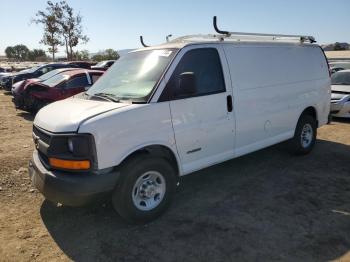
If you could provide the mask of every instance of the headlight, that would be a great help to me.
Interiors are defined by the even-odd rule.
[[[72,138],[68,138],[68,148],[71,153],[73,153],[74,149],[73,143],[73,139]]]
[[[87,137],[81,136],[71,136],[73,137],[68,137],[67,142],[68,151],[73,154],[73,156],[83,157],[89,154],[89,141]]]
[[[96,155],[94,139],[92,135],[88,134],[74,134],[70,135],[56,135],[52,136],[47,152],[47,156],[51,167],[54,168],[68,170],[86,170],[96,166]]]

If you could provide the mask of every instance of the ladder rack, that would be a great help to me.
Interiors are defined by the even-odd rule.
[[[317,42],[313,36],[301,35],[272,34],[260,33],[233,32],[225,31],[219,29],[217,25],[217,18],[215,15],[213,18],[213,24],[215,31],[219,34],[211,34],[205,35],[201,34],[184,36],[171,40],[168,39],[173,35],[167,35],[166,37],[167,43],[186,42],[200,42],[207,41],[205,42],[220,41],[274,41],[289,42],[306,43],[304,42],[313,43]],[[149,47],[144,43],[142,35],[140,36],[140,41],[143,47]]]
[[[221,42],[219,41],[228,42],[251,41],[255,42],[259,41],[288,42],[292,42],[301,43],[308,42],[312,43],[316,42],[308,39],[302,39],[298,36],[290,35],[283,35],[283,38],[279,35],[275,35],[263,34],[258,35],[253,33],[235,33],[237,34],[223,35],[216,34],[201,35],[203,34],[183,36],[170,41],[170,43],[181,42]]]
[[[240,40],[244,40],[248,37],[251,41],[255,38],[258,40],[263,38],[267,38],[269,40],[287,40],[291,41],[296,40],[301,42],[302,43],[306,42],[315,43],[316,41],[314,37],[313,36],[301,35],[294,35],[276,34],[256,33],[234,32],[225,31],[218,29],[217,24],[217,18],[215,15],[213,18],[213,25],[216,32],[222,35],[222,40],[233,37],[238,39]]]

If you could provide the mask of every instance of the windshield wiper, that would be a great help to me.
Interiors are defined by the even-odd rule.
[[[102,93],[97,93],[90,96],[91,97],[95,97],[104,99],[108,101],[115,102],[119,102],[120,100],[113,94],[108,93],[104,93],[100,92]]]

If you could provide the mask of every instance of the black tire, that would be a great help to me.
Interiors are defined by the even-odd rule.
[[[130,160],[121,167],[121,176],[112,195],[112,203],[114,208],[127,223],[145,223],[153,220],[161,215],[168,207],[174,195],[176,187],[176,174],[174,169],[170,163],[166,160],[161,158],[156,158],[149,156],[139,156]],[[135,182],[148,171],[155,171],[159,173],[163,176],[165,183],[165,193],[159,204],[152,209],[147,211],[141,210],[134,204],[133,197]]]
[[[288,142],[288,147],[290,152],[296,155],[304,155],[310,153],[315,145],[317,133],[317,126],[316,119],[313,117],[309,115],[304,114],[299,118],[295,132],[294,137],[290,140]],[[306,128],[310,128],[311,127],[312,132],[311,141],[308,143],[305,142],[303,145],[302,139],[303,129]]]

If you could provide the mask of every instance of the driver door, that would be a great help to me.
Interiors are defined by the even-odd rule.
[[[160,99],[169,99],[173,126],[177,148],[182,164],[184,173],[189,173],[207,166],[232,158],[234,155],[234,118],[232,104],[232,92],[230,84],[230,80],[224,77],[222,62],[223,54],[219,49],[211,47],[205,48],[191,47],[182,57],[167,84]],[[196,86],[195,91],[190,94],[186,94],[181,90],[180,81],[180,76],[184,73],[194,74]]]

